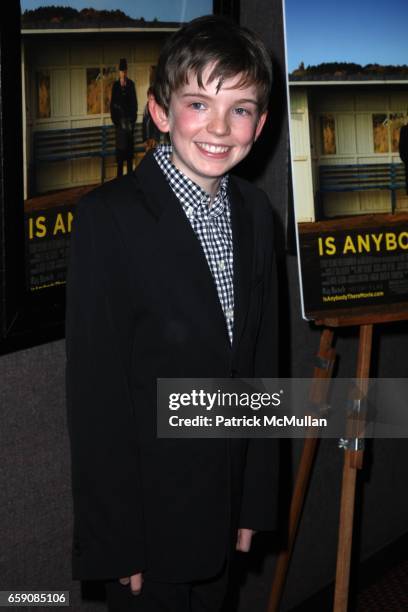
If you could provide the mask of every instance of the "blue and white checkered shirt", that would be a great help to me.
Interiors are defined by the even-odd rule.
[[[231,344],[233,340],[234,306],[233,275],[233,249],[230,204],[227,192],[228,176],[222,177],[219,189],[210,208],[211,197],[199,186],[177,169],[171,161],[172,145],[160,145],[155,149],[154,156],[171,188],[180,202],[193,230],[198,238],[203,250],[214,281],[225,318],[229,337]]]

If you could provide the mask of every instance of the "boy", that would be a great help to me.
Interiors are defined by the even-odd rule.
[[[272,213],[264,193],[227,173],[248,154],[264,125],[271,82],[271,64],[263,44],[251,33],[219,17],[208,16],[190,22],[169,39],[160,57],[149,108],[158,129],[170,134],[171,146],[162,146],[147,155],[135,172],[89,193],[78,207],[71,247],[67,310],[67,387],[75,518],[74,535],[74,578],[106,580],[110,611],[134,610],[181,612],[220,611],[233,549],[249,551],[253,531],[275,528],[277,467],[276,444],[271,440],[219,439],[157,439],[156,434],[156,378],[269,377],[275,376],[276,316],[276,287],[272,241]]]

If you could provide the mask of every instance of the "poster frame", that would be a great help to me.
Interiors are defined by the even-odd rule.
[[[27,290],[26,273],[27,253],[23,199],[23,138],[21,46],[20,1],[13,0],[9,4],[7,20],[2,20],[0,27],[0,355],[63,338],[64,334],[65,302],[65,284],[58,286],[45,288],[35,292]],[[240,0],[213,0],[213,13],[226,15],[239,22]]]

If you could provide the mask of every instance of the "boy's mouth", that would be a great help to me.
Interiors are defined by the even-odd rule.
[[[212,154],[224,154],[228,152],[231,148],[232,147],[219,145],[209,144],[211,143],[196,142],[195,144],[201,149],[206,152]]]

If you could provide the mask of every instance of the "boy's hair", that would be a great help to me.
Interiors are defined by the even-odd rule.
[[[215,64],[208,81],[218,80],[217,91],[221,88],[223,81],[241,74],[242,77],[237,85],[241,87],[255,85],[258,93],[258,107],[260,114],[267,109],[272,81],[272,64],[264,44],[256,34],[223,17],[210,15],[198,18],[186,24],[166,41],[159,58],[153,86],[154,96],[158,104],[168,113],[171,95],[188,82],[189,73],[195,74],[200,87],[204,86],[202,79],[203,72],[209,64]]]

